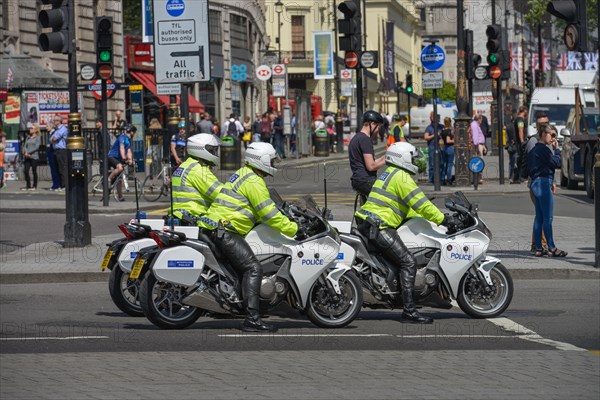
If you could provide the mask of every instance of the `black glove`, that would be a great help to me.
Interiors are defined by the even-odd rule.
[[[298,224],[298,228],[297,232],[295,236],[295,240],[302,241],[306,239],[308,237],[307,232],[305,227]]]
[[[318,219],[314,219],[309,222],[306,231],[308,236],[313,236],[321,231],[321,224],[319,220]]]
[[[441,224],[442,225],[446,226],[449,230],[454,231],[458,230],[459,222],[459,220],[453,216],[448,214],[444,215],[444,219]]]

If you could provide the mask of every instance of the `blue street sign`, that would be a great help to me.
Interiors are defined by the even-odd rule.
[[[432,44],[425,47],[421,54],[421,62],[423,67],[428,70],[433,71],[440,69],[443,65],[445,61],[446,56],[444,50],[440,47]]]
[[[479,157],[474,157],[470,160],[469,164],[469,168],[471,172],[476,173],[480,173],[483,171],[485,164],[483,159]]]
[[[242,82],[246,80],[247,78],[247,67],[244,63],[239,65],[232,65],[231,70],[231,79],[234,81]]]

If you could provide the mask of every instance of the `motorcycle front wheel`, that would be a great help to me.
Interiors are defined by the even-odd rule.
[[[164,329],[183,329],[194,323],[199,317],[203,315],[204,311],[198,308],[192,306],[186,305],[181,302],[184,296],[184,287],[165,282],[161,282],[157,280],[153,273],[149,271],[141,284],[140,297],[140,304],[145,316],[155,325]]]
[[[322,328],[341,328],[353,321],[361,310],[363,299],[360,281],[351,270],[342,275],[339,280],[340,294],[332,295],[324,280],[319,279],[314,283],[309,292],[308,299],[308,303],[305,310],[309,319],[316,325]]]
[[[116,306],[122,311],[131,316],[136,317],[144,316],[139,300],[140,280],[136,279],[130,279],[128,273],[124,273],[119,265],[114,265],[109,278],[109,292],[112,299]]]
[[[462,310],[471,317],[480,319],[485,318],[493,318],[499,316],[507,309],[511,302],[514,290],[513,282],[509,272],[504,265],[498,263],[491,269],[490,274],[493,286],[489,287],[483,283],[476,277],[467,272],[460,282],[457,302]]]

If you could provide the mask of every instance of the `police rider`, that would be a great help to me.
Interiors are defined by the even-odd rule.
[[[414,146],[406,142],[400,142],[390,145],[385,155],[386,169],[375,182],[366,203],[356,213],[358,230],[370,240],[374,246],[381,250],[386,260],[398,266],[400,270],[398,278],[402,289],[403,312],[401,318],[401,322],[425,324],[432,323],[434,319],[421,315],[416,309],[413,294],[416,270],[416,260],[406,247],[399,236],[397,230],[409,213],[414,216],[414,213],[438,225],[452,226],[457,223],[452,216],[445,216],[434,204],[430,202],[411,176],[418,172],[418,167],[412,163],[416,150]]]
[[[245,166],[235,172],[226,183],[204,217],[200,218],[199,226],[202,227],[224,256],[239,273],[243,274],[242,291],[246,308],[246,318],[242,325],[242,330],[248,332],[273,332],[277,330],[274,326],[262,323],[259,312],[259,293],[262,277],[262,267],[251,248],[244,238],[257,223],[265,223],[289,237],[304,235],[304,229],[299,230],[299,226],[280,212],[271,198],[264,179],[266,175],[273,176],[277,171],[273,164],[277,157],[277,153],[271,144],[260,142],[250,143],[245,153]]]
[[[199,133],[189,138],[187,142],[187,158],[174,172],[172,178],[173,202],[173,216],[180,219],[183,225],[196,225],[196,219],[204,215],[222,189],[222,184],[211,170],[220,160],[218,153],[221,142],[214,134]]]
[[[383,156],[375,160],[372,138],[377,135],[380,129],[384,124],[384,118],[377,112],[370,110],[363,113],[363,124],[361,129],[352,139],[349,144],[348,151],[350,166],[352,171],[351,182],[352,188],[362,196],[364,203],[377,177],[377,170],[386,164]]]

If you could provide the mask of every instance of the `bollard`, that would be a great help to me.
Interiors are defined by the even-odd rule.
[[[596,161],[593,168],[593,182],[592,180],[594,197],[595,221],[595,267],[600,269],[600,185],[597,183],[600,182],[600,154],[595,154]]]
[[[315,156],[320,157],[329,157],[329,136],[326,130],[320,129],[315,132],[315,143],[314,141],[315,149]]]

